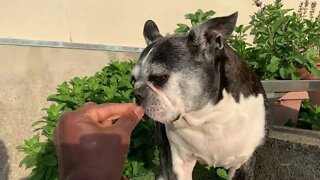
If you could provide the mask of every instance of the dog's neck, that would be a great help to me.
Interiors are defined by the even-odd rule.
[[[215,117],[217,116],[221,116],[223,112],[224,114],[225,112],[225,107],[236,103],[235,98],[224,89],[222,92],[223,99],[217,104],[212,104],[214,103],[210,102],[200,110],[192,111],[181,115],[179,119],[167,125],[173,129],[181,129],[193,127],[198,127],[205,123],[216,119]]]

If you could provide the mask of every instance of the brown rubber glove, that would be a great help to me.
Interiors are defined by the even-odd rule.
[[[59,162],[60,176],[62,180],[66,179],[71,180],[75,179],[80,180],[84,179],[87,180],[120,180],[130,143],[131,132],[142,117],[144,113],[143,109],[133,104],[104,104],[98,105],[94,103],[88,103],[77,110],[63,114],[61,117],[55,132],[55,143]]]

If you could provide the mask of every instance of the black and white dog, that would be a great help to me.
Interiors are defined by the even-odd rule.
[[[165,170],[171,166],[176,178],[180,180],[192,180],[192,171],[197,161],[215,167],[223,167],[228,169],[228,179],[251,179],[253,172],[250,167],[253,163],[253,155],[259,146],[263,143],[268,132],[268,105],[264,90],[259,79],[242,58],[227,44],[227,40],[234,30],[237,19],[237,12],[229,16],[214,18],[205,22],[194,28],[187,35],[171,35],[163,37],[154,22],[150,20],[145,23],[144,34],[148,46],[143,51],[132,73],[135,83],[135,98],[137,103],[143,106],[147,115],[158,122],[157,127],[161,161],[161,170],[159,179],[171,179],[170,173]],[[164,150],[168,147],[166,135],[169,141],[171,152]],[[166,159],[172,155],[172,160]]]

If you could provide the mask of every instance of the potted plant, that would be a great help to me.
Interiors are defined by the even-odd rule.
[[[306,18],[306,14],[308,10],[309,4],[300,4],[301,9],[297,13],[290,9],[283,9],[283,5],[280,0],[276,0],[273,4],[262,6],[262,2],[258,0],[255,0],[255,5],[259,7],[259,11],[254,14],[250,23],[252,26],[251,33],[254,37],[253,43],[255,47],[249,47],[246,59],[253,62],[250,63],[260,77],[266,80],[280,80],[291,79],[296,80],[301,79],[301,75],[300,70],[302,69],[315,76],[320,76],[316,63],[312,58],[320,44],[319,40],[320,36],[320,20],[319,15],[315,18],[313,18],[316,3],[312,2],[310,13],[311,18]],[[289,92],[280,98],[274,106],[275,117],[279,125],[283,125],[288,119],[297,119],[302,100],[309,98],[309,94],[306,92]]]
[[[300,3],[298,11],[298,15],[302,21],[306,21],[312,28],[315,28],[315,31],[309,32],[312,34],[316,37],[319,37],[320,32],[319,28],[320,20],[320,12],[315,18],[315,10],[317,6],[317,2],[315,1],[309,3],[309,1],[305,1]],[[316,67],[319,72],[320,70],[320,48],[319,43],[314,46],[310,48],[314,50],[308,54],[308,57],[316,63]],[[300,75],[302,80],[320,80],[320,77],[307,71],[304,67],[298,69],[298,71]],[[320,105],[320,90],[316,90],[318,91],[308,91],[309,96],[311,100],[311,104],[314,105]]]
[[[298,71],[301,77],[301,80],[320,80],[320,77],[316,76],[316,75],[309,72],[304,68],[300,68],[299,70],[298,68]],[[320,54],[316,55],[310,57],[314,62],[315,60],[315,62],[317,66],[317,70],[320,71]]]
[[[304,129],[315,130],[320,131],[320,105],[311,105],[313,104],[309,101],[311,100],[304,100],[302,103],[300,111],[298,120],[296,121],[289,120],[286,124],[286,125],[290,127],[294,127]]]
[[[316,76],[317,75],[312,74],[309,72],[304,68],[302,68],[298,69],[298,70],[302,80],[320,80],[320,77]],[[320,90],[317,90],[313,91],[308,91],[308,94],[311,101],[310,100],[311,105],[320,105]],[[320,54],[318,53],[319,54],[309,57],[316,62],[317,66],[317,70],[320,71]]]

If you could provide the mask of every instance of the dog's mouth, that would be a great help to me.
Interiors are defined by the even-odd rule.
[[[177,116],[177,117],[173,119],[170,123],[172,123],[178,120],[179,118],[180,120],[181,114],[180,114],[178,115]]]
[[[181,115],[180,113],[179,115],[178,115],[171,121],[168,123],[172,123],[180,119]],[[143,119],[151,119],[151,120],[153,119],[146,114],[144,114]]]
[[[146,114],[144,114],[143,119],[153,119],[151,118]]]

